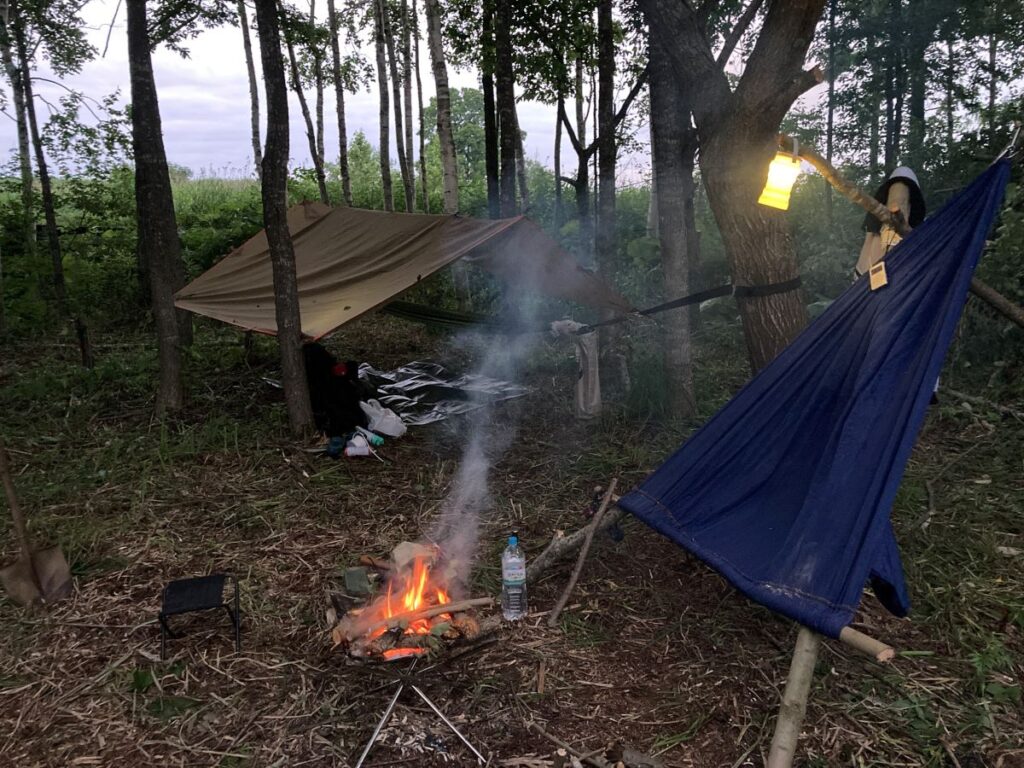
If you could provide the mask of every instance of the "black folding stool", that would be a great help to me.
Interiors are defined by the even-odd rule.
[[[186,613],[220,608],[224,608],[228,615],[234,630],[236,652],[241,652],[239,594],[238,579],[228,574],[212,574],[207,576],[172,581],[166,585],[162,594],[162,607],[158,617],[161,630],[161,659],[166,659],[166,642],[168,637],[177,638],[181,636],[170,629],[168,622],[169,617]],[[224,599],[225,584],[229,579],[234,584],[233,597],[229,602]]]

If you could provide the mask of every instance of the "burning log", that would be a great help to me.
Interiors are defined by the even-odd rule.
[[[342,638],[352,640],[355,636],[363,634],[371,635],[382,629],[386,630],[398,628],[405,628],[417,621],[423,619],[427,619],[444,614],[462,612],[475,607],[493,606],[495,600],[490,597],[483,597],[431,606],[427,608],[396,614],[390,617],[377,621],[365,627],[360,625],[358,618],[350,614],[335,627],[335,639],[339,638],[339,631]]]

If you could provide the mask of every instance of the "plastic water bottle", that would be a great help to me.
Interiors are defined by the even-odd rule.
[[[509,537],[508,544],[502,555],[502,584],[501,605],[504,618],[509,621],[521,619],[527,615],[526,558],[518,543],[518,538],[515,534]]]

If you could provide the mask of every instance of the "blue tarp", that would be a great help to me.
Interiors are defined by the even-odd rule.
[[[815,630],[834,637],[851,621],[868,580],[882,603],[896,615],[906,616],[909,604],[899,553],[888,516],[963,306],[973,272],[998,209],[1009,174],[1009,163],[999,161],[891,251],[886,261],[889,285],[871,292],[866,275],[855,283],[654,473],[619,502],[621,506],[714,567],[747,596]]]

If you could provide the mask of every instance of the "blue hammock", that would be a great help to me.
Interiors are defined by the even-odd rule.
[[[999,161],[909,236],[887,258],[888,285],[873,292],[862,277],[641,485],[620,500],[619,505],[714,567],[747,596],[817,631],[835,637],[851,621],[868,580],[882,603],[899,617],[908,614],[909,600],[889,513],[967,295],[971,277],[1000,204],[1009,175],[1009,162]]]

